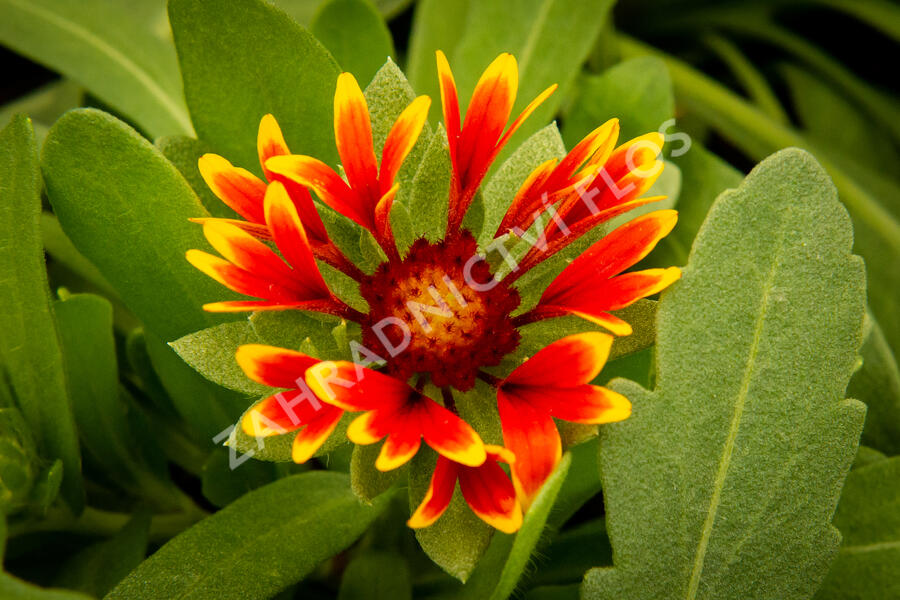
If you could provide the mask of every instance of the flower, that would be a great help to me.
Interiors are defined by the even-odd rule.
[[[606,388],[589,384],[599,373],[607,360],[613,339],[612,335],[596,332],[567,336],[542,349],[498,383],[498,407],[505,445],[516,455],[516,462],[512,465],[513,478],[520,500],[527,507],[561,458],[561,440],[553,418],[587,424],[601,424],[623,420],[631,414],[631,404],[625,397]]]
[[[240,346],[236,359],[250,379],[282,391],[264,398],[243,416],[244,433],[263,436],[296,431],[292,457],[301,463],[317,452],[345,413],[356,413],[345,434],[353,444],[383,443],[373,466],[384,472],[409,462],[424,443],[439,453],[429,488],[408,525],[428,527],[445,512],[458,482],[464,500],[479,517],[503,532],[519,529],[524,511],[559,462],[563,446],[554,419],[596,424],[626,419],[631,405],[623,396],[590,383],[607,360],[614,335],[597,332],[577,334],[555,341],[499,378],[495,373],[520,345],[520,327],[542,320],[573,314],[600,325],[615,335],[630,335],[632,327],[611,312],[664,289],[681,275],[677,267],[622,273],[640,261],[675,225],[675,211],[658,211],[636,218],[597,241],[556,276],[533,308],[520,312],[519,278],[601,223],[657,198],[643,196],[661,170],[661,136],[651,133],[617,146],[618,122],[614,119],[595,129],[563,158],[541,163],[520,186],[490,246],[504,252],[510,232],[526,240],[526,230],[542,230],[537,242],[514,263],[503,278],[462,222],[496,156],[525,119],[556,87],[547,88],[509,124],[517,88],[517,65],[511,54],[501,54],[480,77],[462,124],[454,79],[442,52],[437,58],[451,172],[446,232],[441,240],[416,239],[400,254],[389,217],[398,188],[397,174],[423,129],[430,101],[418,96],[397,116],[377,160],[367,102],[352,74],[339,76],[335,96],[335,135],[344,175],[314,157],[288,154],[282,143],[260,144],[269,183],[262,195],[262,213],[245,210],[247,221],[265,229],[271,248],[258,230],[215,218],[204,221],[204,233],[221,258],[196,249],[188,252],[190,262],[234,291],[257,299],[207,304],[210,311],[303,310],[335,315],[358,324],[361,334],[348,344],[355,360],[321,360],[289,350],[257,345]],[[289,186],[296,186],[370,231],[385,253],[379,264],[367,273],[348,262],[341,270],[355,280],[368,309],[362,312],[348,306],[329,289],[316,262],[341,262],[321,253],[308,233],[307,222]],[[487,383],[474,391],[485,402],[497,404],[504,446],[486,443],[456,407],[456,393],[472,390],[480,380]]]
[[[485,445],[486,459],[481,465],[474,467],[459,464],[442,456],[438,457],[425,497],[409,520],[408,525],[413,528],[422,528],[430,526],[444,513],[450,504],[457,480],[463,496],[468,504],[477,515],[488,524],[505,533],[513,533],[521,527],[523,517],[521,505],[516,497],[516,491],[498,462],[515,463],[514,454],[501,446]]]

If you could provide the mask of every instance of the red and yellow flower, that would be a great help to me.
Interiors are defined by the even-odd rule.
[[[250,379],[280,390],[256,404],[242,419],[244,433],[263,436],[295,432],[293,458],[302,463],[317,452],[345,413],[355,413],[345,435],[355,444],[383,444],[373,466],[387,472],[409,462],[424,442],[439,454],[428,489],[408,525],[427,528],[445,512],[458,485],[463,499],[479,517],[504,533],[519,529],[523,513],[560,460],[562,444],[554,418],[593,425],[627,419],[631,406],[625,397],[591,383],[606,362],[614,336],[631,334],[631,326],[612,313],[668,286],[681,275],[677,268],[622,272],[638,263],[675,224],[675,211],[658,211],[636,218],[601,238],[553,279],[534,308],[521,312],[518,285],[522,276],[601,223],[658,198],[643,196],[660,172],[661,137],[654,133],[618,145],[618,122],[612,119],[589,134],[561,160],[550,160],[537,167],[520,187],[494,236],[498,240],[539,227],[543,243],[535,244],[503,279],[482,255],[474,235],[462,226],[465,215],[501,148],[555,86],[540,94],[510,123],[518,85],[516,60],[507,53],[497,58],[479,79],[463,120],[453,76],[444,54],[438,53],[438,71],[451,170],[446,233],[438,242],[419,238],[400,253],[389,217],[400,184],[397,175],[423,129],[430,101],[418,96],[395,120],[377,160],[367,102],[353,76],[344,72],[336,82],[334,127],[342,171],[311,156],[290,155],[272,118],[264,117],[259,152],[268,184],[218,158],[203,157],[201,168],[214,191],[246,220],[205,219],[205,237],[221,257],[192,249],[187,257],[195,266],[237,293],[254,298],[206,305],[212,311],[301,310],[335,315],[358,324],[367,364],[316,359],[295,351],[259,345],[241,346],[236,359]],[[370,231],[386,256],[370,275],[353,265],[332,244],[315,208],[322,202]],[[594,332],[573,335],[554,342],[499,378],[502,361],[519,347],[521,326],[573,314],[600,325],[613,334]],[[455,393],[471,390],[479,379],[494,387],[504,446],[488,443],[457,411]],[[319,270],[319,262],[329,263],[355,279],[368,308],[360,313],[332,293]]]

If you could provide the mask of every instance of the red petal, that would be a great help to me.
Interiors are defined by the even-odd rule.
[[[410,398],[419,394],[405,382],[376,371],[360,366],[348,361],[323,361],[307,371],[306,378],[307,383],[320,399],[350,411],[360,411],[377,409],[392,410],[409,402]]]
[[[247,435],[263,437],[283,434],[313,423],[323,415],[331,418],[334,412],[338,412],[338,419],[343,411],[319,402],[313,397],[299,393],[296,389],[266,397],[253,406],[243,417],[241,423],[242,429]]]
[[[309,299],[317,298],[326,299],[332,296],[320,273],[302,223],[295,206],[281,183],[275,182],[269,185],[265,200],[265,212],[266,220],[276,245],[293,268],[293,279],[307,291]]]
[[[420,96],[413,101],[401,114],[395,122],[386,139],[383,149],[379,177],[382,193],[386,192],[392,185],[395,177],[405,159],[415,144],[426,121],[431,101],[428,96]]]
[[[498,391],[498,407],[503,433],[504,445],[515,454],[515,461],[512,467],[513,478],[520,501],[526,510],[545,481],[553,471],[561,458],[561,439],[551,416],[545,411],[537,409],[517,396],[508,393],[501,387]]]
[[[293,287],[292,270],[285,264],[283,260],[266,245],[241,229],[229,223],[219,220],[210,220],[204,224],[203,231],[206,238],[213,247],[227,260],[236,266],[252,273],[257,277],[288,287]]]
[[[293,389],[304,383],[304,377],[307,369],[320,361],[302,353],[277,347],[258,344],[247,344],[238,347],[235,357],[238,364],[249,378],[257,382],[271,387]]]
[[[453,165],[457,165],[457,159],[460,130],[460,110],[456,85],[446,57],[442,51],[436,51],[437,67],[445,126],[447,131],[450,158]]]
[[[661,210],[641,216],[621,226],[594,244],[570,264],[548,287],[541,299],[541,304],[567,305],[557,299],[570,297],[586,285],[606,279],[621,272],[636,263],[647,255],[663,237],[671,231],[677,219],[677,212],[673,210]]]
[[[538,406],[550,413],[553,417],[564,420],[588,424],[602,424],[624,420],[631,414],[631,404],[624,396],[603,387],[585,384],[572,387],[516,387],[513,394],[534,406]]]
[[[328,438],[334,430],[344,413],[343,410],[324,404],[319,415],[297,434],[292,445],[292,460],[296,463],[303,463],[310,459]]]
[[[257,143],[258,154],[261,166],[267,179],[271,182],[274,178],[272,172],[267,169],[266,165],[266,161],[273,156],[290,155],[290,151],[286,143],[279,125],[273,115],[267,114],[261,119],[258,132]]]
[[[194,266],[226,287],[238,293],[259,298],[264,298],[266,304],[290,304],[296,302],[295,292],[279,286],[270,280],[262,278],[236,266],[221,258],[198,250],[189,250],[186,254],[187,260]]]
[[[250,222],[263,223],[263,200],[266,184],[257,177],[245,169],[234,167],[229,161],[222,157],[214,154],[204,154],[198,161],[198,167],[202,177],[214,194],[227,205]]]
[[[407,523],[410,528],[423,528],[431,525],[445,512],[452,498],[457,479],[457,464],[439,455],[426,495]]]
[[[589,332],[565,337],[545,347],[514,370],[503,382],[504,390],[508,384],[519,386],[570,387],[590,382],[599,374],[608,357],[613,337],[607,334],[596,332]]]
[[[428,398],[422,397],[414,407],[420,422],[421,430],[427,444],[440,454],[458,463],[469,466],[477,466],[484,463],[486,456],[485,447],[477,432],[467,423],[455,414]]]
[[[416,422],[403,422],[398,419],[395,423],[395,428],[388,435],[375,462],[376,468],[381,471],[389,471],[397,468],[408,462],[417,452],[421,444],[421,433]]]
[[[372,137],[370,118],[365,98],[356,80],[352,74],[344,72],[338,78],[334,101],[334,123],[336,144],[345,173],[352,189],[368,198],[379,197],[378,182],[378,172]]]
[[[489,457],[480,467],[460,467],[458,476],[462,493],[467,503],[476,515],[493,527],[505,533],[513,533],[521,527],[523,518],[521,505],[516,497],[516,491],[508,476],[493,457]]]
[[[292,155],[273,157],[267,161],[267,166],[273,173],[314,190],[319,197],[325,204],[347,217],[366,227],[371,227],[368,206],[361,203],[357,195],[337,173],[322,161],[308,156]]]

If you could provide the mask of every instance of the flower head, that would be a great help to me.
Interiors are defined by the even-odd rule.
[[[657,211],[635,219],[609,233],[574,260],[547,287],[534,307],[520,311],[520,277],[601,223],[655,199],[643,196],[660,171],[661,136],[652,133],[617,146],[618,122],[612,119],[589,134],[561,160],[551,159],[536,167],[512,199],[489,248],[479,247],[478,237],[461,225],[496,156],[518,128],[555,87],[548,88],[508,125],[517,92],[517,65],[511,54],[498,57],[479,79],[462,123],[454,79],[443,53],[437,53],[438,70],[451,169],[446,233],[441,240],[417,239],[400,253],[389,218],[398,189],[397,175],[423,129],[430,101],[418,96],[397,116],[377,159],[366,99],[351,74],[340,75],[335,92],[335,134],[342,171],[309,156],[290,155],[272,119],[264,118],[259,151],[269,184],[218,160],[204,157],[207,181],[247,222],[206,219],[203,232],[221,257],[192,249],[187,256],[194,265],[236,292],[256,299],[220,302],[205,306],[213,311],[302,310],[336,315],[359,324],[361,336],[350,343],[355,362],[319,360],[298,352],[261,345],[241,346],[236,360],[253,381],[284,390],[263,399],[244,415],[243,432],[263,436],[295,431],[293,459],[302,463],[317,451],[345,413],[356,414],[345,433],[354,444],[383,444],[373,466],[385,472],[407,463],[424,443],[439,453],[428,492],[408,523],[413,527],[428,527],[445,512],[458,483],[465,501],[479,517],[504,532],[517,530],[524,511],[560,460],[562,444],[554,419],[596,424],[626,419],[631,411],[627,398],[592,383],[609,355],[614,335],[594,332],[573,335],[554,342],[500,377],[497,371],[520,345],[520,327],[540,320],[573,314],[600,325],[615,335],[630,335],[632,327],[612,312],[665,288],[681,275],[677,267],[622,273],[643,258],[675,226],[675,211]],[[379,265],[365,274],[334,247],[318,215],[305,215],[317,207],[315,198],[370,231],[385,253]],[[504,447],[488,444],[457,409],[455,393],[472,390],[478,381],[498,408]],[[319,271],[319,263],[329,263],[356,280],[367,311],[354,310],[336,296]],[[506,250],[508,240],[541,229],[540,241],[516,258]],[[490,247],[502,253],[512,269],[505,278],[487,257]]]

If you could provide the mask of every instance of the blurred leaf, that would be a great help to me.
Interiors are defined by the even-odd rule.
[[[174,341],[169,344],[182,359],[196,371],[214,383],[249,396],[258,396],[269,393],[272,389],[248,378],[238,364],[235,358],[236,349],[242,344],[259,343],[259,339],[249,321],[237,321],[220,325],[193,333]]]
[[[379,499],[372,507],[360,504],[349,488],[348,476],[337,473],[320,471],[294,475],[248,493],[222,510],[198,523],[169,542],[136,569],[107,596],[107,600],[126,599],[131,600],[183,598],[188,599],[246,600],[253,598],[268,598],[308,575],[319,563],[346,548],[360,536],[388,503]]]
[[[352,73],[362,86],[368,83],[389,57],[396,58],[392,37],[383,19],[369,0],[327,0],[318,10],[310,26],[311,32],[330,52],[343,70]]]
[[[569,470],[572,455],[566,453],[551,476],[546,481],[526,513],[521,529],[512,537],[499,534],[463,589],[461,598],[476,600],[487,598],[491,600],[505,600],[513,594],[519,581],[535,550],[557,496]]]
[[[603,517],[576,526],[559,534],[537,559],[537,563],[534,575],[534,584],[539,585],[547,585],[562,583],[579,583],[588,569],[596,565],[612,565],[612,550],[609,544]]]
[[[278,470],[276,465],[270,462],[254,461],[246,461],[236,468],[233,468],[229,449],[219,448],[212,452],[203,467],[202,480],[202,491],[204,496],[216,506],[221,508],[226,506],[247,493],[270,483],[278,479]]]
[[[332,109],[338,66],[316,39],[282,12],[259,0],[234,0],[214,3],[189,0],[172,0],[169,4],[169,12],[183,78],[187,103],[199,138],[237,165],[260,173],[256,142],[260,119],[267,113],[273,114],[279,122],[289,146],[294,153],[311,155],[332,164],[336,158],[332,124]]]
[[[584,598],[657,598],[661,597],[808,598],[814,592],[839,546],[839,534],[828,522],[855,451],[864,416],[863,404],[843,397],[857,356],[865,304],[865,283],[861,259],[851,254],[852,228],[827,175],[811,156],[799,150],[784,150],[758,165],[737,191],[720,195],[696,240],[683,279],[662,296],[658,318],[658,383],[653,393],[622,379],[613,386],[633,402],[633,416],[624,422],[605,426],[601,433],[601,474],[615,566],[588,571],[582,591]]]
[[[552,585],[537,587],[529,590],[527,594],[523,596],[524,600],[578,600],[581,598],[579,590],[580,586],[576,584],[574,585]]]
[[[85,448],[110,479],[139,497],[143,495],[166,508],[172,508],[173,499],[166,472],[153,471],[148,464],[159,464],[158,448],[151,444],[137,443],[126,413],[127,409],[120,395],[116,352],[112,326],[112,307],[104,298],[88,294],[79,294],[66,297],[54,303],[56,317],[68,380],[69,391],[76,423]]]
[[[796,146],[813,151],[830,175],[854,221],[855,250],[865,259],[871,308],[884,327],[886,339],[894,350],[900,347],[900,320],[893,317],[900,312],[900,296],[895,291],[900,288],[900,269],[895,268],[900,258],[900,214],[884,204],[885,200],[868,192],[864,181],[859,182],[845,166],[832,160],[828,154],[817,151],[809,141],[795,131],[776,122],[723,86],[679,60],[664,54],[633,39],[618,35],[620,49],[626,56],[657,55],[665,61],[673,80],[680,105],[702,117],[726,139],[752,158],[760,160],[768,154],[786,146]],[[893,123],[900,123],[900,115]],[[890,206],[897,206],[895,199]]]
[[[70,589],[80,591],[101,599],[106,594],[143,560],[147,551],[148,535],[150,524],[150,513],[142,512],[136,514],[117,534],[109,539],[88,546],[64,562],[55,579],[55,584]]]
[[[619,144],[647,133],[660,130],[662,124],[674,116],[675,109],[671,78],[664,62],[656,57],[645,56],[623,61],[599,75],[584,75],[580,80],[572,102],[572,107],[566,114],[563,136],[567,145],[572,147],[591,131],[613,118],[618,118],[620,126]]]
[[[13,513],[27,504],[38,476],[39,462],[34,441],[29,428],[18,409],[11,406],[0,408],[0,516]]]
[[[207,248],[200,226],[189,222],[187,218],[209,216],[178,172],[155,147],[122,122],[105,113],[90,108],[68,112],[52,128],[44,146],[43,166],[48,196],[64,231],[82,254],[95,265],[147,328],[168,342],[223,320],[202,310],[202,303],[231,297],[223,287],[191,266],[183,256],[189,248]]]
[[[867,314],[864,330],[863,344],[860,350],[863,366],[852,376],[847,392],[848,396],[865,402],[867,406],[866,424],[862,436],[861,442],[892,455],[900,454],[900,370],[879,326],[872,316]]]
[[[124,5],[101,0],[82,0],[73,3],[62,0],[1,0],[0,10],[5,16],[0,22],[0,42],[29,57],[81,83],[93,94],[127,116],[153,136],[178,133],[190,133],[192,129],[183,101],[175,56],[171,45],[154,35]]]
[[[841,547],[822,586],[814,597],[818,600],[836,600],[850,598],[858,600],[878,600],[900,597],[900,511],[896,510],[900,502],[900,457],[894,457],[854,470],[847,478],[833,522],[840,531],[843,538]]]
[[[28,115],[32,120],[38,145],[41,146],[50,126],[54,122],[66,111],[80,105],[82,101],[83,91],[81,87],[69,80],[53,81],[44,85],[26,95],[0,106],[0,123],[8,123],[14,115],[20,113]]]
[[[490,543],[494,530],[471,511],[457,486],[449,506],[441,517],[432,525],[426,528],[416,530],[415,535],[421,548],[438,566],[451,575],[464,582],[473,571]],[[415,510],[425,496],[436,462],[437,454],[429,448],[421,448],[409,464],[409,497],[411,510]]]
[[[208,445],[234,423],[240,414],[251,402],[245,394],[240,394],[226,389],[208,380],[185,363],[172,348],[159,338],[148,332],[146,336],[146,348],[154,370],[158,376],[177,413],[188,425],[196,440]]]
[[[84,504],[78,437],[66,388],[63,360],[49,294],[39,227],[41,207],[41,177],[33,131],[27,118],[18,115],[0,133],[0,263],[0,295],[3,299],[0,315],[0,379],[7,382],[18,405],[35,438],[42,455],[51,460],[61,458],[65,466],[63,492],[67,502],[77,514]]]
[[[498,0],[482,0],[478,2],[446,2],[425,0],[417,7],[411,40],[408,75],[415,88],[435,98],[439,98],[434,52],[441,48],[447,55],[459,89],[462,107],[466,106],[477,81],[485,68],[502,52],[510,52],[517,58],[519,69],[519,87],[515,110],[522,110],[530,101],[551,84],[558,83],[561,87],[528,120],[511,143],[511,148],[547,123],[557,111],[593,47],[613,2],[609,0],[586,2],[575,0],[523,0],[511,11],[509,3]],[[567,43],[559,43],[563,35]]]
[[[852,469],[856,469],[883,460],[887,458],[884,454],[877,450],[864,446],[860,445],[853,463]]]
[[[412,591],[409,569],[405,560],[399,555],[383,552],[363,554],[352,560],[344,571],[337,600],[412,600]]]

